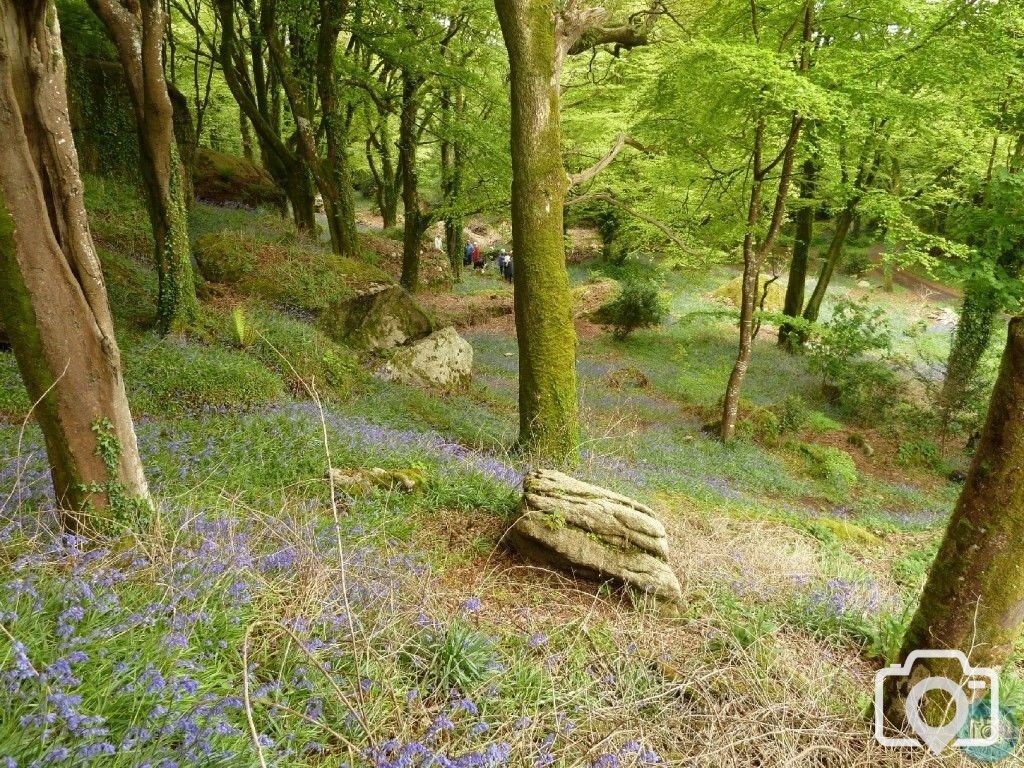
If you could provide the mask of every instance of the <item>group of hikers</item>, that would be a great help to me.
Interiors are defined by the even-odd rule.
[[[467,241],[464,250],[464,266],[471,266],[482,271],[486,268],[486,258],[477,242]],[[501,276],[508,282],[513,282],[513,259],[511,254],[503,248],[496,253],[491,252],[491,258],[496,261]]]

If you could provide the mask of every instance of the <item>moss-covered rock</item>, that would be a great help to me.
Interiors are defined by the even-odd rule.
[[[196,151],[193,168],[195,195],[198,199],[219,204],[233,203],[250,207],[271,206],[280,207],[285,206],[286,198],[284,193],[266,170],[246,159],[202,147]]]
[[[353,295],[333,302],[321,315],[318,324],[330,337],[356,347],[372,351],[382,351],[394,348],[429,335],[433,328],[429,318],[404,289],[394,284],[378,284],[357,292]]]
[[[378,268],[365,262],[336,255],[317,244],[296,238],[269,241],[247,232],[227,230],[200,237],[195,246],[203,275],[211,274],[209,261],[220,269],[239,273],[233,288],[238,293],[256,298],[309,320],[335,342],[373,351],[383,351],[429,335],[432,330],[431,320],[409,294]]]

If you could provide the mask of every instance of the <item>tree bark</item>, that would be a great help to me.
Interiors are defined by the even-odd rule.
[[[345,256],[355,257],[359,252],[355,219],[355,204],[348,151],[349,121],[338,98],[335,59],[343,19],[348,9],[348,0],[320,0],[320,26],[317,43],[316,83],[318,92],[327,152],[326,165],[322,170],[331,196],[330,204],[326,206],[331,239],[335,251]]]
[[[816,164],[813,158],[808,158],[803,165],[803,175],[800,186],[800,195],[802,206],[796,215],[796,237],[789,272],[783,314],[795,318],[800,317],[804,303],[806,276],[815,219],[817,211],[813,201],[815,196]],[[791,336],[795,330],[791,324],[785,322],[780,326],[778,339],[780,345],[792,349],[793,347]]]
[[[155,257],[159,282],[157,317],[158,330],[163,333],[186,331],[194,322],[198,311],[188,230],[184,172],[173,129],[173,111],[163,70],[161,49],[167,16],[160,0],[141,0],[129,8],[114,0],[87,0],[102,21],[118,52],[136,119],[140,150],[140,161],[155,244]]]
[[[791,117],[787,141],[779,154],[767,164],[763,163],[765,116],[760,114],[755,123],[751,165],[752,181],[746,231],[743,244],[744,263],[739,331],[740,335],[736,360],[728,381],[722,407],[721,438],[724,443],[732,442],[735,434],[741,391],[753,350],[758,279],[761,266],[773,247],[783,222],[796,152],[804,120],[799,111],[794,111]],[[778,187],[775,196],[771,219],[762,243],[756,245],[756,227],[761,215],[761,200],[764,181],[776,166],[780,166]],[[798,70],[805,76],[810,66],[810,51],[813,37],[815,4],[812,0],[807,0],[804,7],[802,45]],[[752,4],[752,21],[755,38],[759,38],[756,4]]]
[[[399,158],[403,181],[402,196],[404,217],[402,269],[400,282],[409,292],[415,292],[419,286],[420,247],[424,229],[418,183],[417,152],[418,145],[417,126],[422,77],[405,67],[402,72],[402,100],[400,113]]]
[[[961,649],[973,665],[1000,668],[1012,651],[1024,618],[1024,566],[1019,555],[1024,547],[1024,316],[1010,320],[1007,343],[980,442],[965,484],[931,569],[918,608],[902,643],[901,662],[917,649]],[[947,659],[930,661],[908,678],[891,680],[886,692],[886,712],[892,724],[903,724],[903,703],[912,685],[924,675],[945,675],[960,681],[959,663]]]
[[[515,264],[514,277],[516,327],[519,353],[519,380],[520,446],[550,461],[574,461],[579,453],[579,412],[575,366],[576,338],[571,316],[572,300],[565,263],[563,233],[563,207],[568,181],[562,162],[559,104],[559,72],[566,48],[560,49],[556,34],[555,0],[494,0],[510,62],[511,84],[512,221]]]
[[[847,205],[836,219],[834,234],[821,266],[815,286],[804,310],[803,315],[804,319],[813,322],[817,321],[821,306],[835,269],[842,255],[843,249],[853,220],[855,203]]]
[[[64,66],[54,5],[47,0],[28,3],[0,0],[0,189],[0,325],[5,325],[30,399],[38,403],[34,412],[44,435],[57,502],[66,529],[77,532],[108,528],[115,524],[137,525],[151,506],[121,373],[120,359],[100,265],[88,227],[77,160],[67,109]]]
[[[312,177],[302,158],[290,148],[281,133],[279,86],[272,70],[268,71],[265,60],[261,26],[274,24],[274,5],[262,3],[258,11],[252,2],[243,0],[245,14],[249,19],[249,57],[240,44],[235,23],[235,7],[238,0],[216,0],[214,8],[222,29],[218,57],[225,80],[241,112],[248,120],[258,139],[262,164],[287,195],[294,222],[300,232],[316,232],[316,223]]]
[[[457,126],[462,119],[464,108],[464,96],[460,86],[455,86],[454,93],[451,86],[446,85],[441,92],[442,136],[440,156],[443,206],[445,210],[444,223],[444,245],[454,282],[460,282],[463,262],[463,241],[464,220],[462,215],[457,212],[462,194],[462,150],[456,134]]]

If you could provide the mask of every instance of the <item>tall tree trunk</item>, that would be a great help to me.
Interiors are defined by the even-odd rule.
[[[415,292],[419,286],[420,248],[423,231],[418,182],[417,153],[417,122],[419,111],[419,93],[422,79],[407,68],[402,71],[402,101],[400,113],[399,156],[403,182],[402,196],[404,217],[402,270],[400,283],[411,292]]]
[[[845,243],[853,218],[854,208],[850,204],[840,212],[836,220],[834,233],[819,272],[815,286],[804,310],[803,315],[804,319],[813,322],[817,321],[822,303],[835,270],[841,257]]]
[[[375,194],[377,206],[381,214],[384,228],[394,228],[397,224],[398,206],[401,196],[402,185],[400,169],[396,167],[392,150],[392,146],[386,114],[381,114],[379,125],[370,135],[367,141],[367,160],[375,181]],[[376,154],[379,158],[379,165],[374,158]]]
[[[918,608],[902,643],[901,662],[917,649],[961,649],[973,665],[1000,668],[1014,648],[1024,617],[1024,572],[1020,554],[1024,547],[1024,316],[1010,320],[1007,343],[981,439],[964,487],[930,572]],[[891,722],[900,726],[904,716],[904,701],[912,685],[927,675],[945,675],[959,681],[962,673],[957,662],[946,659],[923,662],[910,678],[890,679],[885,708]]]
[[[461,279],[461,270],[463,263],[463,240],[464,218],[457,212],[462,192],[462,149],[456,135],[457,127],[461,119],[464,106],[464,97],[461,87],[456,86],[454,94],[451,87],[446,85],[441,91],[442,135],[440,156],[443,206],[445,211],[444,220],[444,245],[453,278],[458,283]]]
[[[742,386],[752,357],[757,303],[758,278],[761,266],[772,249],[784,219],[796,152],[804,120],[799,112],[793,111],[786,143],[776,158],[766,164],[763,160],[765,129],[765,119],[762,114],[756,119],[751,158],[752,181],[743,251],[744,262],[737,357],[728,381],[722,407],[721,438],[724,443],[731,442],[735,435]],[[764,180],[780,162],[779,179],[770,222],[762,242],[755,247],[756,227],[761,215],[761,202]],[[798,71],[806,75],[810,66],[810,56],[814,27],[815,0],[807,0],[804,7],[802,42]],[[753,4],[752,19],[755,37],[759,39],[757,15],[757,7]]]
[[[87,0],[103,22],[119,54],[136,120],[140,150],[140,161],[155,244],[155,257],[159,282],[157,325],[161,333],[182,332],[194,323],[198,310],[187,224],[187,204],[184,187],[184,174],[173,130],[173,111],[163,70],[161,48],[167,16],[160,0],[141,0],[131,11],[116,0]]]
[[[800,186],[800,195],[802,206],[796,214],[796,235],[789,272],[783,314],[795,318],[800,317],[803,309],[807,270],[815,218],[817,210],[813,202],[815,195],[815,181],[817,170],[814,158],[808,158],[803,165],[803,175]],[[780,327],[778,336],[780,345],[792,348],[791,334],[796,330],[790,323],[783,323]]]
[[[320,0],[320,28],[317,40],[316,80],[327,150],[326,167],[321,169],[327,179],[331,197],[330,204],[326,206],[332,243],[336,252],[354,258],[359,252],[355,219],[355,204],[348,151],[348,136],[349,122],[338,99],[335,59],[342,22],[348,7],[348,0]]]
[[[216,0],[214,7],[222,29],[218,59],[226,82],[232,95],[255,132],[259,145],[262,165],[285,192],[291,207],[294,222],[300,232],[316,232],[316,225],[312,176],[302,157],[291,149],[281,134],[280,87],[274,73],[265,66],[262,26],[274,24],[274,5],[262,2],[257,19],[254,9],[247,9],[249,38],[249,56],[239,43],[235,22],[235,0]]]
[[[739,347],[736,360],[728,381],[723,403],[721,438],[723,442],[729,442],[734,438],[742,386],[752,353],[754,316],[756,309],[757,284],[761,261],[757,258],[754,233],[760,214],[763,183],[760,174],[756,173],[751,188],[748,207],[747,227],[743,243],[743,255],[744,267],[742,277]],[[755,130],[755,158],[760,157],[764,129],[763,122],[759,122]]]
[[[28,393],[38,404],[35,413],[44,435],[57,502],[71,531],[138,523],[150,504],[121,373],[120,359],[101,269],[88,228],[77,158],[69,122],[59,30],[52,1],[0,0],[0,187],[0,325],[5,325]]]
[[[560,68],[555,25],[555,0],[494,0],[510,62],[511,90],[512,218],[515,263],[514,278],[516,327],[519,353],[519,441],[523,448],[550,460],[574,460],[579,454],[579,411],[575,365],[576,337],[571,315],[572,301],[565,261],[563,234],[563,208],[568,179],[562,164],[558,77]]]

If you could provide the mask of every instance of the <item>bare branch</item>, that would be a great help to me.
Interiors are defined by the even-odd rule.
[[[626,145],[648,154],[653,153],[652,149],[621,132],[614,145],[605,156],[592,166],[578,173],[569,175],[569,189],[593,179],[611,163]]]
[[[697,256],[701,255],[682,240],[672,229],[662,222],[638,211],[609,194],[605,193],[593,193],[566,200],[565,205],[568,206],[597,200],[605,202],[621,209],[638,219],[656,228],[661,232],[682,251],[688,255]]]

